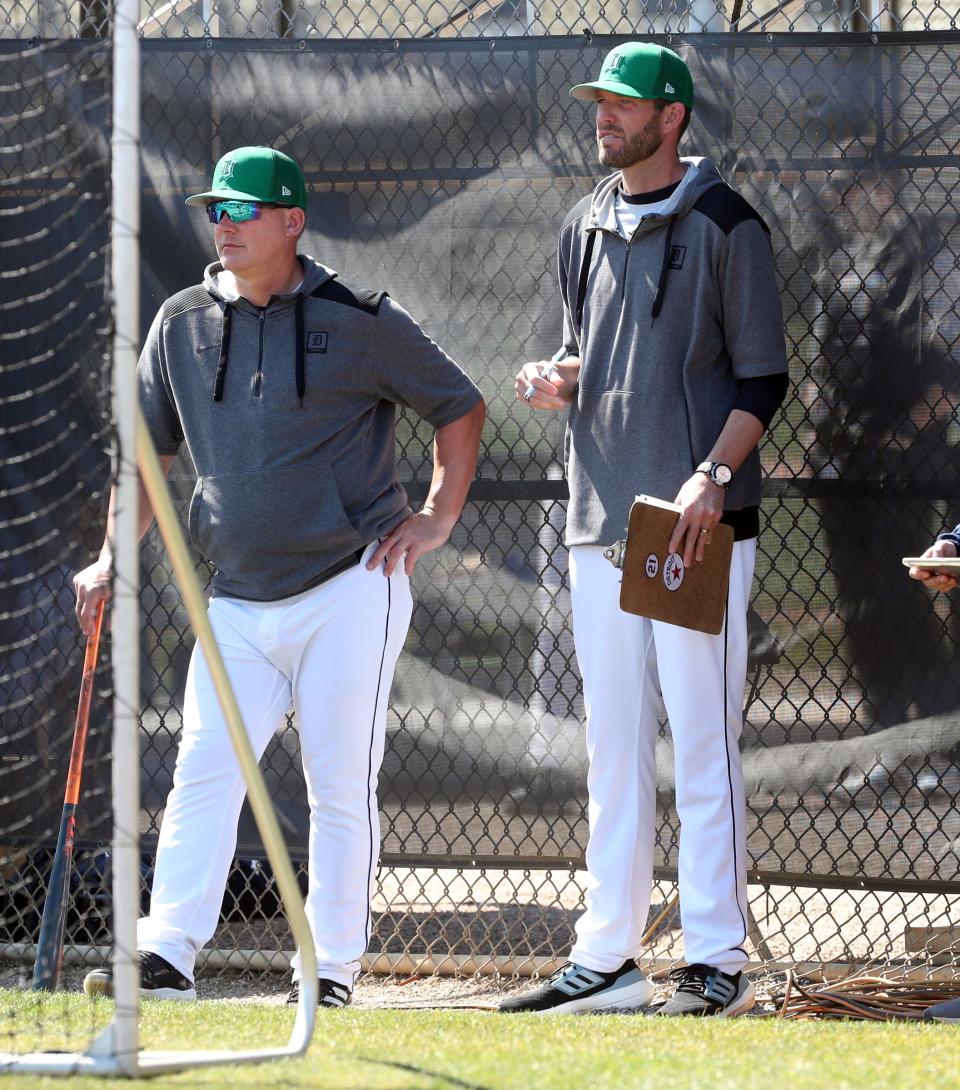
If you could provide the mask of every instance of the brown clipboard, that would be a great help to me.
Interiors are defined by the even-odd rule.
[[[670,553],[668,545],[680,511],[676,505],[645,496],[638,496],[631,508],[623,556],[620,606],[624,611],[714,635],[722,631],[725,613],[734,535],[732,527],[721,523],[714,527],[703,561],[685,568],[681,554]]]

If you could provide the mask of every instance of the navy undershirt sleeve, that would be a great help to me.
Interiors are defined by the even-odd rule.
[[[960,523],[951,531],[946,531],[939,534],[936,540],[948,540],[952,542],[959,553],[960,553]]]
[[[737,382],[737,395],[733,408],[748,412],[763,423],[764,430],[768,427],[776,411],[782,403],[790,380],[785,372],[775,374],[746,378]]]

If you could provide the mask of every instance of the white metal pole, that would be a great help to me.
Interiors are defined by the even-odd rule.
[[[141,413],[137,407],[137,457],[140,474],[169,557],[183,602],[203,653],[247,789],[247,795],[300,956],[300,1000],[293,1032],[287,1048],[235,1054],[236,1059],[263,1059],[302,1054],[308,1046],[313,1030],[317,1004],[317,966],[314,942],[293,867],[266,787],[209,619],[203,593],[161,467]],[[140,1071],[169,1070],[168,1063],[180,1062],[172,1057],[143,1055],[139,1062]],[[210,1063],[223,1062],[223,1053],[211,1053],[208,1059]],[[200,1054],[194,1054],[191,1063],[201,1062]]]
[[[873,16],[870,22],[870,30],[888,33],[898,29],[896,14],[894,7],[897,0],[873,0]]]
[[[137,1072],[138,1036],[137,1009],[139,978],[136,957],[136,925],[139,912],[139,708],[139,546],[137,530],[138,481],[136,455],[137,388],[136,383],[139,331],[140,134],[140,51],[137,27],[138,0],[115,0],[113,27],[113,61],[111,267],[114,330],[113,349],[113,409],[117,441],[116,474],[117,500],[114,552],[113,663],[115,689],[112,776],[114,825],[113,864],[114,989],[116,1004],[111,1041],[120,1069],[131,1076]]]

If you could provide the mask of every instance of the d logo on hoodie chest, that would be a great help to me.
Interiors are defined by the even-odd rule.
[[[668,268],[678,270],[683,268],[686,251],[686,247],[682,245],[674,245],[670,248],[668,264]]]
[[[328,344],[328,332],[323,331],[319,332],[308,332],[306,343],[306,353],[326,353]]]

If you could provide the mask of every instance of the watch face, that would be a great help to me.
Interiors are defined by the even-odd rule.
[[[732,471],[728,465],[721,463],[716,463],[711,474],[717,484],[724,486],[728,485],[732,479]]]

